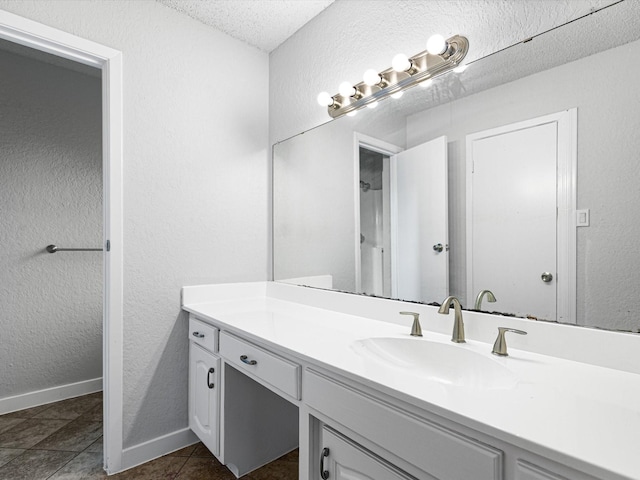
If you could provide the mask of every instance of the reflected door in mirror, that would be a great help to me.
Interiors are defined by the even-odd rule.
[[[447,163],[447,137],[443,136],[404,151],[391,158],[391,193],[392,297],[406,300],[431,302],[435,299],[443,300],[448,294],[448,186]]]
[[[474,134],[468,137],[468,153],[471,164],[469,194],[473,199],[469,213],[469,228],[468,237],[471,242],[468,252],[470,265],[470,295],[482,289],[490,289],[498,301],[491,307],[499,311],[513,313],[520,316],[532,316],[556,321],[558,296],[557,267],[559,253],[557,229],[558,185],[562,180],[558,175],[559,156],[561,152],[557,118],[547,116]]]

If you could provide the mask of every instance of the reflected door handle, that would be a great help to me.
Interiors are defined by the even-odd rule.
[[[444,248],[442,244],[441,243],[437,243],[439,244],[433,245],[433,250],[439,253],[443,251]]]
[[[543,272],[541,276],[542,281],[546,283],[550,282],[553,280],[553,276],[551,273],[547,272]]]

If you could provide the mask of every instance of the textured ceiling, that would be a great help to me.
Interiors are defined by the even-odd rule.
[[[266,52],[272,51],[310,20],[331,4],[335,0],[155,0],[160,3],[190,16],[235,38],[241,40]]]

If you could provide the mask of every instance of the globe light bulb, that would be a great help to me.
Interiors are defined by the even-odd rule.
[[[419,82],[419,86],[423,88],[427,88],[433,85],[433,79],[428,79],[424,81],[420,83]]]
[[[390,98],[398,99],[402,97],[404,92],[402,91],[389,95],[392,97]]]
[[[331,96],[328,92],[320,92],[322,93],[318,94],[317,101],[319,105],[326,107],[331,106],[334,102],[333,98]]]
[[[372,69],[369,69],[364,72],[363,77],[363,81],[366,85],[371,86],[372,86],[376,85],[380,83],[382,79],[380,75],[376,71]]]
[[[397,72],[405,72],[411,68],[411,62],[405,54],[398,54],[392,58],[392,68]]]
[[[442,35],[436,34],[430,37],[427,42],[426,48],[428,53],[432,55],[440,55],[444,53],[447,49],[448,45],[446,41]]]
[[[367,104],[367,108],[368,108],[372,109],[377,107],[378,105],[378,101],[377,101]]]
[[[338,90],[340,95],[346,98],[346,97],[350,97],[356,94],[356,90],[351,83],[345,81],[341,83]]]
[[[453,72],[457,73],[461,73],[465,71],[467,69],[468,65],[460,65],[453,69]]]
[[[352,117],[356,116],[358,112],[359,111],[356,110],[352,111],[346,114],[347,116]]]

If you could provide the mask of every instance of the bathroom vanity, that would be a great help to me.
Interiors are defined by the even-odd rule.
[[[640,364],[640,336],[595,330],[464,311],[467,343],[455,344],[450,341],[454,315],[438,315],[436,307],[269,282],[255,283],[185,287],[182,293],[183,309],[189,312],[190,354],[189,407],[190,426],[212,453],[239,477],[299,446],[301,480],[314,479],[563,480],[640,479],[640,405]],[[491,356],[491,346],[501,325],[526,330],[528,335],[507,337],[509,357]],[[399,311],[419,312],[424,337],[410,337],[411,320]]]

